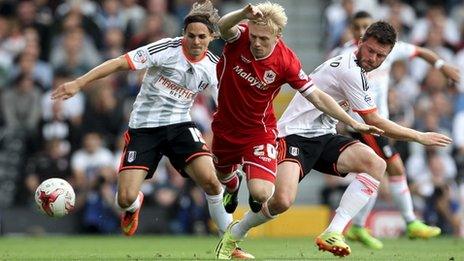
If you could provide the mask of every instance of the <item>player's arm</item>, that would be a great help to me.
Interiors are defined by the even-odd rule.
[[[350,116],[346,112],[332,97],[321,90],[314,86],[313,85],[314,90],[304,97],[316,107],[316,108],[334,118],[350,126],[359,132],[365,133],[378,134],[383,134],[382,129],[376,127],[361,123],[355,120]]]
[[[376,111],[372,111],[367,113],[359,113],[360,115],[367,124],[373,125],[385,131],[385,135],[391,138],[408,141],[415,141],[424,145],[431,146],[440,146],[444,147],[452,142],[451,138],[439,133],[431,132],[422,132],[418,131],[408,128],[402,126],[381,116]]]
[[[220,32],[222,38],[227,41],[237,35],[239,30],[237,26],[239,22],[245,19],[256,19],[262,17],[261,11],[254,6],[249,4],[243,8],[229,13],[225,15],[218,21],[218,25]]]
[[[130,66],[124,54],[116,58],[108,60],[99,65],[95,67],[85,74],[74,80],[63,84],[56,88],[52,93],[52,99],[63,100],[67,99],[73,96],[85,86],[94,81],[105,77],[117,71],[126,70],[130,69]]]
[[[456,82],[460,82],[460,76],[459,69],[446,62],[442,59],[433,51],[427,48],[416,46],[416,56],[417,56],[423,59],[440,71],[447,77]]]

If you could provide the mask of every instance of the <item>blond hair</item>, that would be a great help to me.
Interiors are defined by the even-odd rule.
[[[286,25],[288,19],[286,15],[285,10],[281,5],[267,1],[267,2],[257,4],[256,6],[262,13],[264,17],[254,20],[250,20],[252,23],[269,27],[271,29],[272,33],[277,35],[282,33],[284,28]]]

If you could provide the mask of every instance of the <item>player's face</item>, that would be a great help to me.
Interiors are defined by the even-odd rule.
[[[390,52],[393,46],[386,44],[382,44],[378,42],[375,38],[371,37],[366,40],[359,43],[358,51],[356,55],[357,57],[359,66],[363,68],[367,72],[371,71],[379,67],[386,58]]]
[[[369,26],[373,23],[373,19],[371,18],[360,18],[352,21],[351,27],[351,31],[355,40],[355,41],[359,41]]]
[[[184,38],[186,45],[186,49],[188,54],[196,58],[201,56],[207,49],[210,43],[214,38],[206,25],[202,23],[198,22],[188,24],[184,33]]]
[[[268,27],[262,25],[258,25],[253,23],[249,23],[249,36],[251,45],[250,47],[251,51],[255,58],[260,59],[258,58],[263,58],[269,55],[273,49],[278,40],[278,36],[272,33],[271,32]]]

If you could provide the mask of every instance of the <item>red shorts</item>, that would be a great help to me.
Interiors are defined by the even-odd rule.
[[[249,135],[238,134],[234,134],[224,131],[216,130],[213,130],[212,152],[214,155],[214,163],[217,170],[222,173],[229,173],[235,170],[237,164],[243,164],[243,169],[247,175],[247,180],[256,178],[267,180],[274,183],[276,174],[277,163],[276,136],[274,132]]]

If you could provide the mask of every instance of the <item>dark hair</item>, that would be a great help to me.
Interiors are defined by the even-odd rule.
[[[380,44],[387,44],[392,46],[393,49],[394,44],[395,46],[397,36],[396,31],[393,27],[393,26],[388,23],[384,21],[379,21],[370,25],[362,37],[363,42],[372,37],[376,39]]]
[[[205,24],[211,33],[214,33],[216,30],[215,25],[212,23],[207,15],[201,15],[197,14],[195,15],[190,15],[185,17],[184,22],[184,31],[186,31],[188,25],[191,23],[199,22]]]
[[[354,20],[366,18],[372,18],[371,14],[366,11],[359,11],[355,13],[351,18],[351,22],[355,21]]]

